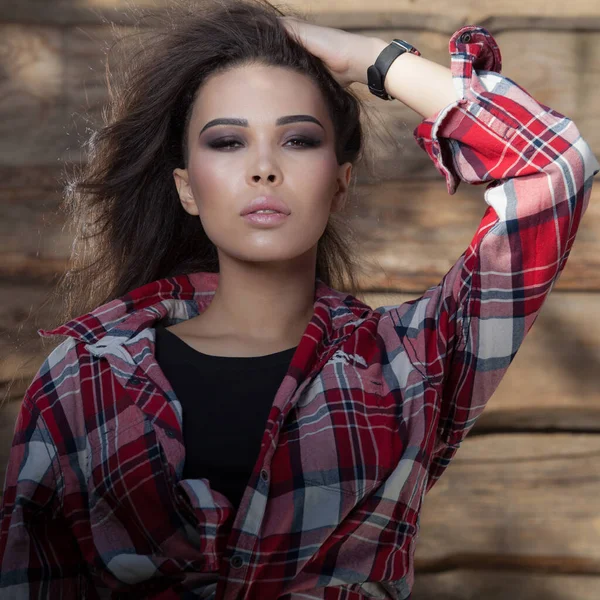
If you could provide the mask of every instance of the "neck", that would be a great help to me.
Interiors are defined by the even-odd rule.
[[[291,261],[279,262],[244,262],[228,257],[219,259],[219,284],[212,301],[201,316],[205,324],[225,335],[248,340],[273,341],[287,340],[291,345],[297,345],[313,314],[316,262],[316,254],[312,251]]]

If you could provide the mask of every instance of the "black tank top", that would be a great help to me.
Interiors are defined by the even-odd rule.
[[[156,328],[156,359],[182,405],[184,442],[186,455],[183,474],[184,479],[205,478],[209,480],[211,487],[225,495],[237,509],[257,459],[267,419],[277,391],[287,372],[296,347],[272,354],[256,357],[221,357],[204,354],[194,349],[158,322]]]

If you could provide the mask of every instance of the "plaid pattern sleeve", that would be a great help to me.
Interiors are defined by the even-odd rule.
[[[8,462],[4,492],[0,509],[0,598],[95,598],[89,586],[85,564],[76,539],[65,519],[62,503],[64,480],[60,463],[61,453],[56,440],[56,430],[50,428],[43,417],[48,403],[36,401],[48,393],[55,358],[61,357],[65,345],[51,353],[41,366],[24,396],[16,422],[14,435]],[[76,439],[65,440],[66,447],[75,444]],[[54,395],[51,391],[45,399],[49,399]]]
[[[600,166],[572,120],[538,102],[516,83],[501,75],[501,54],[486,28],[469,26],[460,29],[450,40],[451,68],[458,100],[420,123],[414,132],[415,139],[445,178],[449,194],[454,194],[461,181],[476,185],[488,183],[483,197],[488,206],[470,245],[438,285],[428,290],[420,299],[392,308],[389,313],[413,363],[434,387],[439,397],[439,444],[428,487],[433,485],[480,414],[505,373],[565,265],[582,216],[588,204],[593,177]]]

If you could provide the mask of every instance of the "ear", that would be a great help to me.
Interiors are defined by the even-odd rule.
[[[352,163],[348,162],[339,166],[338,179],[337,177],[338,189],[333,198],[330,212],[338,212],[343,209],[347,201],[349,184],[352,171]]]
[[[181,203],[184,209],[191,215],[197,216],[199,214],[198,210],[189,181],[189,175],[186,169],[175,168],[173,172],[174,180]]]

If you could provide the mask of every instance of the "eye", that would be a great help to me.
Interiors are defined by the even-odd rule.
[[[301,146],[298,147],[315,147],[319,145],[320,141],[315,139],[307,138],[293,138],[287,141],[290,142],[300,142]]]
[[[292,138],[285,143],[297,142],[292,147],[304,148],[313,147],[319,146],[321,142],[319,140],[308,138],[303,138],[295,137],[297,138]],[[215,149],[228,148],[234,148],[233,144],[240,144],[239,140],[223,138],[225,139],[218,140],[209,144],[210,147]]]
[[[232,144],[239,143],[237,140],[227,139],[222,139],[217,141],[209,143],[209,147],[217,149],[224,148],[228,148],[232,147]]]

